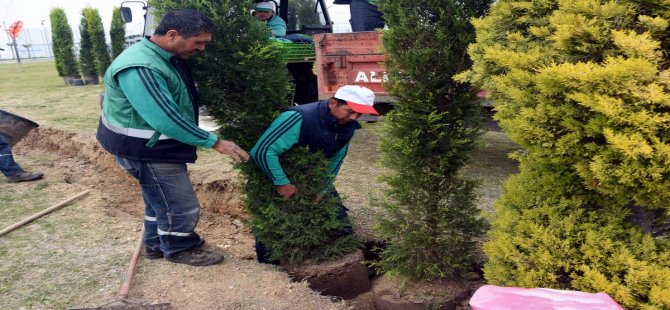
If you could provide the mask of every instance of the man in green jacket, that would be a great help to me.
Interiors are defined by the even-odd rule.
[[[140,182],[145,206],[144,215],[146,258],[164,258],[170,262],[201,266],[216,264],[223,261],[224,256],[201,249],[205,241],[194,231],[199,219],[200,207],[188,174],[186,164],[196,162],[196,147],[211,148],[220,153],[228,155],[238,162],[248,160],[248,154],[233,142],[219,139],[216,135],[198,127],[198,94],[189,68],[185,61],[196,52],[205,50],[205,45],[211,41],[214,25],[210,18],[195,10],[186,9],[169,12],[161,20],[152,37],[133,45],[117,57],[104,74],[105,96],[97,137],[102,147],[114,155],[120,166]]]

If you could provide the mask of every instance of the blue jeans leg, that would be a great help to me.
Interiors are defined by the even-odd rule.
[[[177,253],[191,248],[200,242],[200,236],[194,231],[199,220],[200,206],[192,186],[185,163],[163,163],[132,160],[116,156],[117,163],[132,176],[138,180],[140,184],[145,205],[144,223],[145,227],[145,245],[147,249],[155,250],[160,249],[166,257],[170,257]]]
[[[350,7],[350,11],[351,17],[350,22],[353,32],[368,31],[372,31],[379,28],[384,28],[385,24],[383,18],[383,13],[379,11],[378,7],[369,3],[367,0],[351,0]]]
[[[10,176],[21,172],[24,170],[14,161],[10,145],[0,133],[0,171],[6,176]]]
[[[260,263],[279,265],[281,261],[277,260],[271,260],[270,258],[270,254],[264,243],[257,238],[255,238],[255,248],[257,256],[257,261]]]
[[[144,215],[145,238],[144,239],[145,246],[148,251],[152,251],[154,252],[160,250],[160,239],[158,235],[157,215],[153,208],[149,207],[153,203],[143,194],[143,199],[145,204]]]
[[[344,236],[353,234],[353,228],[348,216],[347,212],[349,209],[344,206],[339,194],[335,188],[327,195],[335,197],[338,201],[336,218],[341,221],[345,226],[339,230],[338,235],[340,236]]]

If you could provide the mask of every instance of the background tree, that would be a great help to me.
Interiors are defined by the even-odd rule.
[[[96,71],[95,62],[93,54],[93,48],[90,36],[88,32],[88,23],[85,17],[82,12],[82,17],[80,21],[79,29],[80,35],[79,58],[80,71],[85,80],[87,84],[89,83],[98,84],[98,72]]]
[[[668,67],[668,30],[670,7],[660,1],[622,1],[498,0],[487,18],[475,21],[478,42],[471,46],[469,52],[474,61],[473,69],[461,77],[489,89],[497,109],[496,117],[507,134],[526,150],[514,156],[521,161],[521,172],[506,183],[504,195],[497,204],[497,218],[485,251],[489,259],[485,269],[486,278],[492,284],[551,287],[608,293],[627,309],[670,309],[670,255],[667,238],[670,192],[670,87]],[[638,221],[639,214],[654,215],[651,221]],[[658,211],[637,212],[641,208]],[[629,223],[643,223],[642,228]]]
[[[382,179],[390,186],[386,191],[387,199],[381,204],[389,214],[379,220],[379,231],[390,244],[381,253],[382,260],[377,264],[383,271],[415,279],[425,280],[449,277],[473,264],[476,246],[475,239],[484,234],[487,224],[479,215],[474,192],[476,182],[459,177],[458,171],[468,160],[479,136],[480,106],[475,89],[466,84],[453,81],[451,76],[469,67],[471,61],[464,55],[468,44],[474,41],[474,29],[468,18],[483,15],[491,1],[419,0],[381,0],[379,4],[389,28],[382,35],[389,80],[385,87],[398,101],[385,120],[385,135],[381,143],[382,163],[392,171]]]
[[[104,75],[111,62],[111,59],[105,37],[105,34],[101,18],[99,12],[96,8],[84,8],[83,13],[88,23],[88,30],[93,46],[93,54],[95,58],[96,68],[97,72],[101,75]]]
[[[212,42],[208,44],[205,52],[193,58],[194,77],[198,84],[202,102],[221,125],[219,132],[221,136],[236,143],[246,150],[250,150],[266,129],[283,108],[290,107],[288,73],[278,45],[269,39],[266,25],[248,14],[253,1],[222,0],[218,1],[198,0],[163,0],[150,2],[157,10],[159,16],[167,11],[180,8],[192,8],[204,13],[212,18],[216,26]],[[335,202],[325,197],[320,205],[314,202],[326,185],[321,180],[327,165],[324,156],[320,154],[310,154],[305,148],[284,153],[280,159],[293,184],[298,188],[298,196],[286,201],[274,193],[274,186],[262,172],[251,162],[237,166],[246,180],[244,187],[247,206],[252,216],[251,223],[255,235],[265,242],[273,258],[292,263],[311,258],[326,260],[352,251],[360,247],[361,243],[352,236],[338,238],[333,235],[345,225],[336,219]]]
[[[316,0],[289,0],[289,5],[290,9],[287,22],[289,29],[301,29],[302,25],[315,25],[320,24],[320,19],[319,15],[315,10],[316,4]]]
[[[61,8],[53,8],[50,12],[50,17],[52,36],[52,44],[57,72],[62,77],[76,77],[78,74],[77,65],[73,51],[73,38],[72,31],[68,23],[67,17],[64,10]]]
[[[121,11],[120,7],[116,7],[113,11],[112,19],[110,29],[110,33],[112,52],[112,60],[116,58],[125,48],[125,24],[121,17]]]

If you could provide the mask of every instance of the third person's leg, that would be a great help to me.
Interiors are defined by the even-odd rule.
[[[352,0],[350,4],[350,11],[351,17],[350,21],[353,32],[368,31],[372,31],[376,29],[383,29],[385,25],[383,18],[383,13],[379,11],[378,7],[370,3],[366,0]]]

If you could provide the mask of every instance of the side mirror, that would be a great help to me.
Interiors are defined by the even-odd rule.
[[[122,20],[126,23],[128,23],[132,22],[132,12],[130,8],[128,7],[121,7],[121,16]]]

